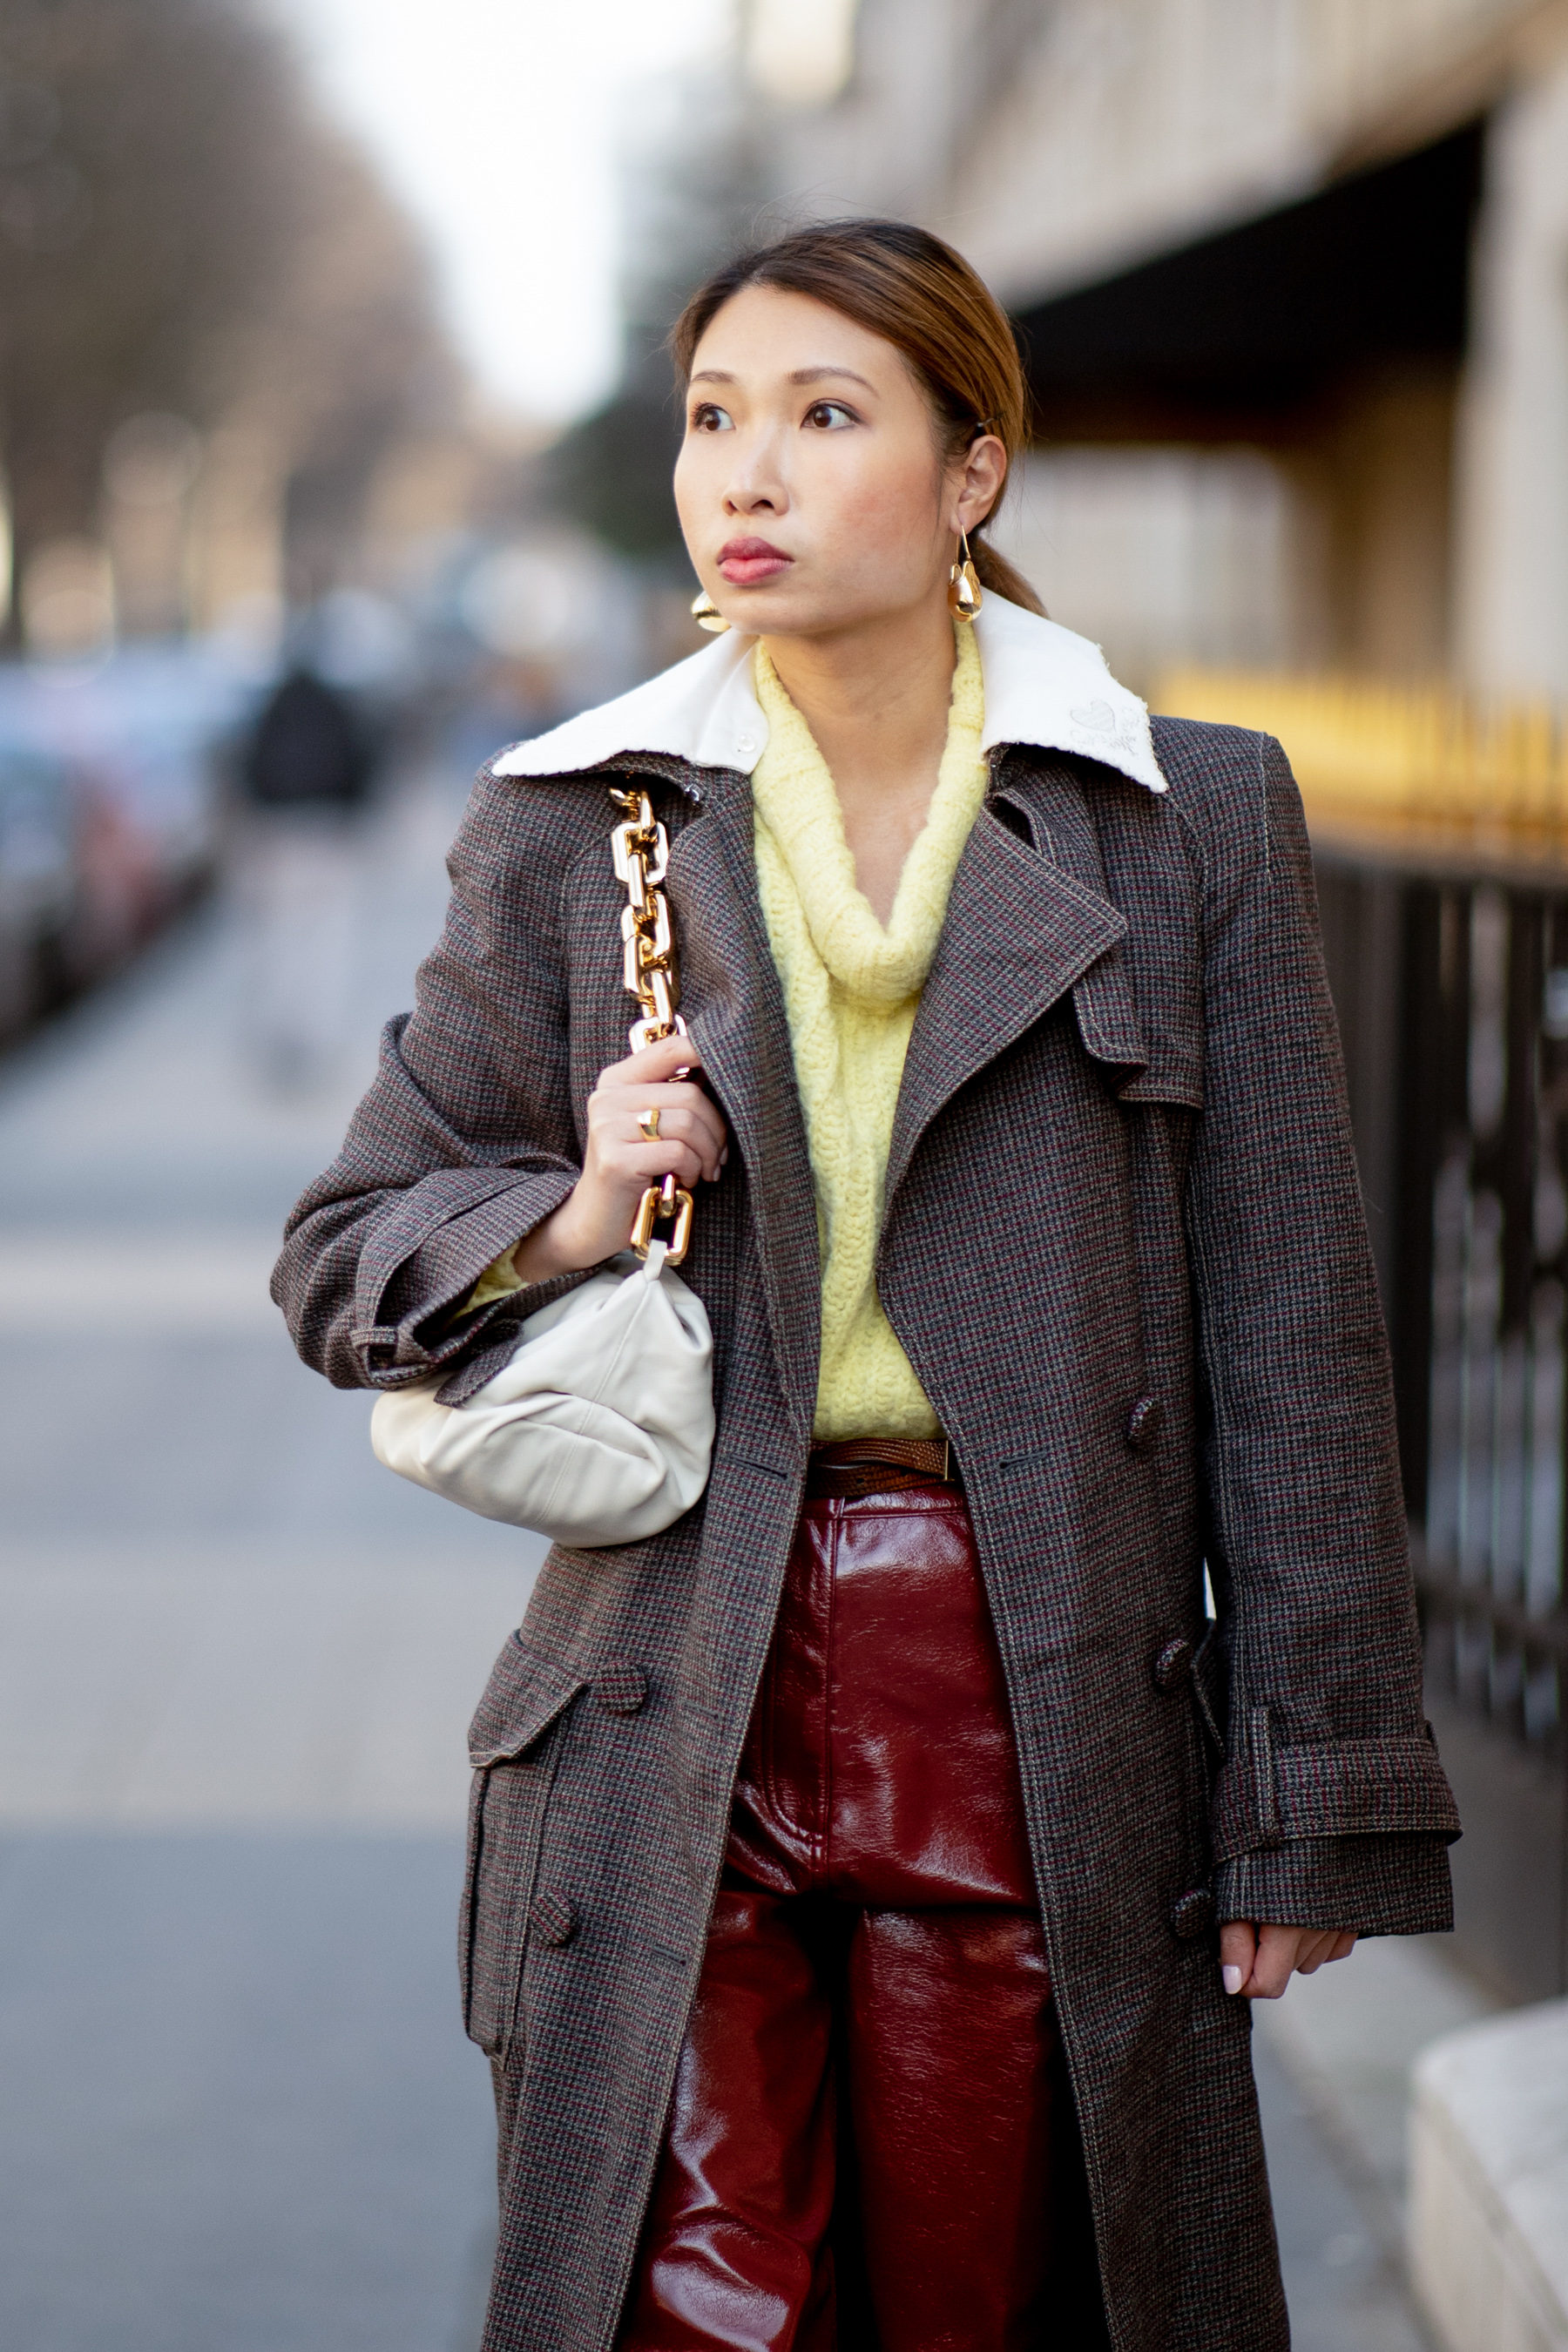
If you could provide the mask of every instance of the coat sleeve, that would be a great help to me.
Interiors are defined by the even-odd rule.
[[[1284,753],[1271,739],[1230,737],[1244,751],[1226,780],[1226,805],[1201,832],[1205,877],[1205,1098],[1189,1167],[1188,1223],[1198,1322],[1207,1551],[1228,1675],[1226,1754],[1215,1793],[1212,1823],[1219,1916],[1368,1932],[1422,1932],[1452,1925],[1446,1844],[1459,1832],[1458,1816],[1423,1710],[1420,1649],[1407,1549],[1389,1358],[1354,1160],[1336,1020],[1321,957],[1310,856],[1299,796]]]
[[[338,1386],[393,1389],[481,1356],[535,1307],[581,1277],[527,1288],[464,1314],[462,1309],[482,1272],[563,1202],[581,1173],[569,1073],[569,996],[562,909],[566,870],[584,845],[563,792],[500,783],[482,772],[448,861],[453,887],[443,935],[417,972],[416,1010],[386,1025],[377,1076],[353,1116],[341,1153],[293,1209],[271,1286],[301,1358]]]

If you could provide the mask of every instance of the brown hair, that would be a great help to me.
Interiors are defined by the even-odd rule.
[[[682,378],[689,378],[697,344],[718,311],[746,286],[767,286],[813,298],[889,341],[901,352],[926,392],[940,431],[944,459],[959,456],[984,429],[1004,441],[1010,472],[1027,440],[1028,401],[1014,334],[1005,312],[973,268],[943,240],[909,223],[876,218],[833,221],[800,229],[763,247],[736,256],[691,295],[670,333],[669,349]],[[981,536],[995,510],[969,532],[975,569],[984,586],[1033,612],[1045,609],[1029,583]]]

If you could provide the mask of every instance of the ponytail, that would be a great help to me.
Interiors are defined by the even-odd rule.
[[[974,571],[984,589],[1045,618],[1047,610],[1037,591],[1023,574],[983,537],[973,531],[970,535],[970,547]]]

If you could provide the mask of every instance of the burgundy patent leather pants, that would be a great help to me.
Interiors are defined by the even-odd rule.
[[[725,1868],[620,2344],[624,2352],[1021,2352],[1058,2337],[1043,2318],[1051,2248],[1053,2108],[1065,2096],[1005,1692],[965,1505],[958,1490],[931,1481],[897,1492],[806,1502],[740,1774]]]

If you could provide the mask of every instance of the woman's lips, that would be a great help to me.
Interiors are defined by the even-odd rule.
[[[794,559],[766,541],[759,539],[742,539],[728,542],[721,551],[718,567],[726,582],[736,586],[755,584],[774,576],[789,567]]]

